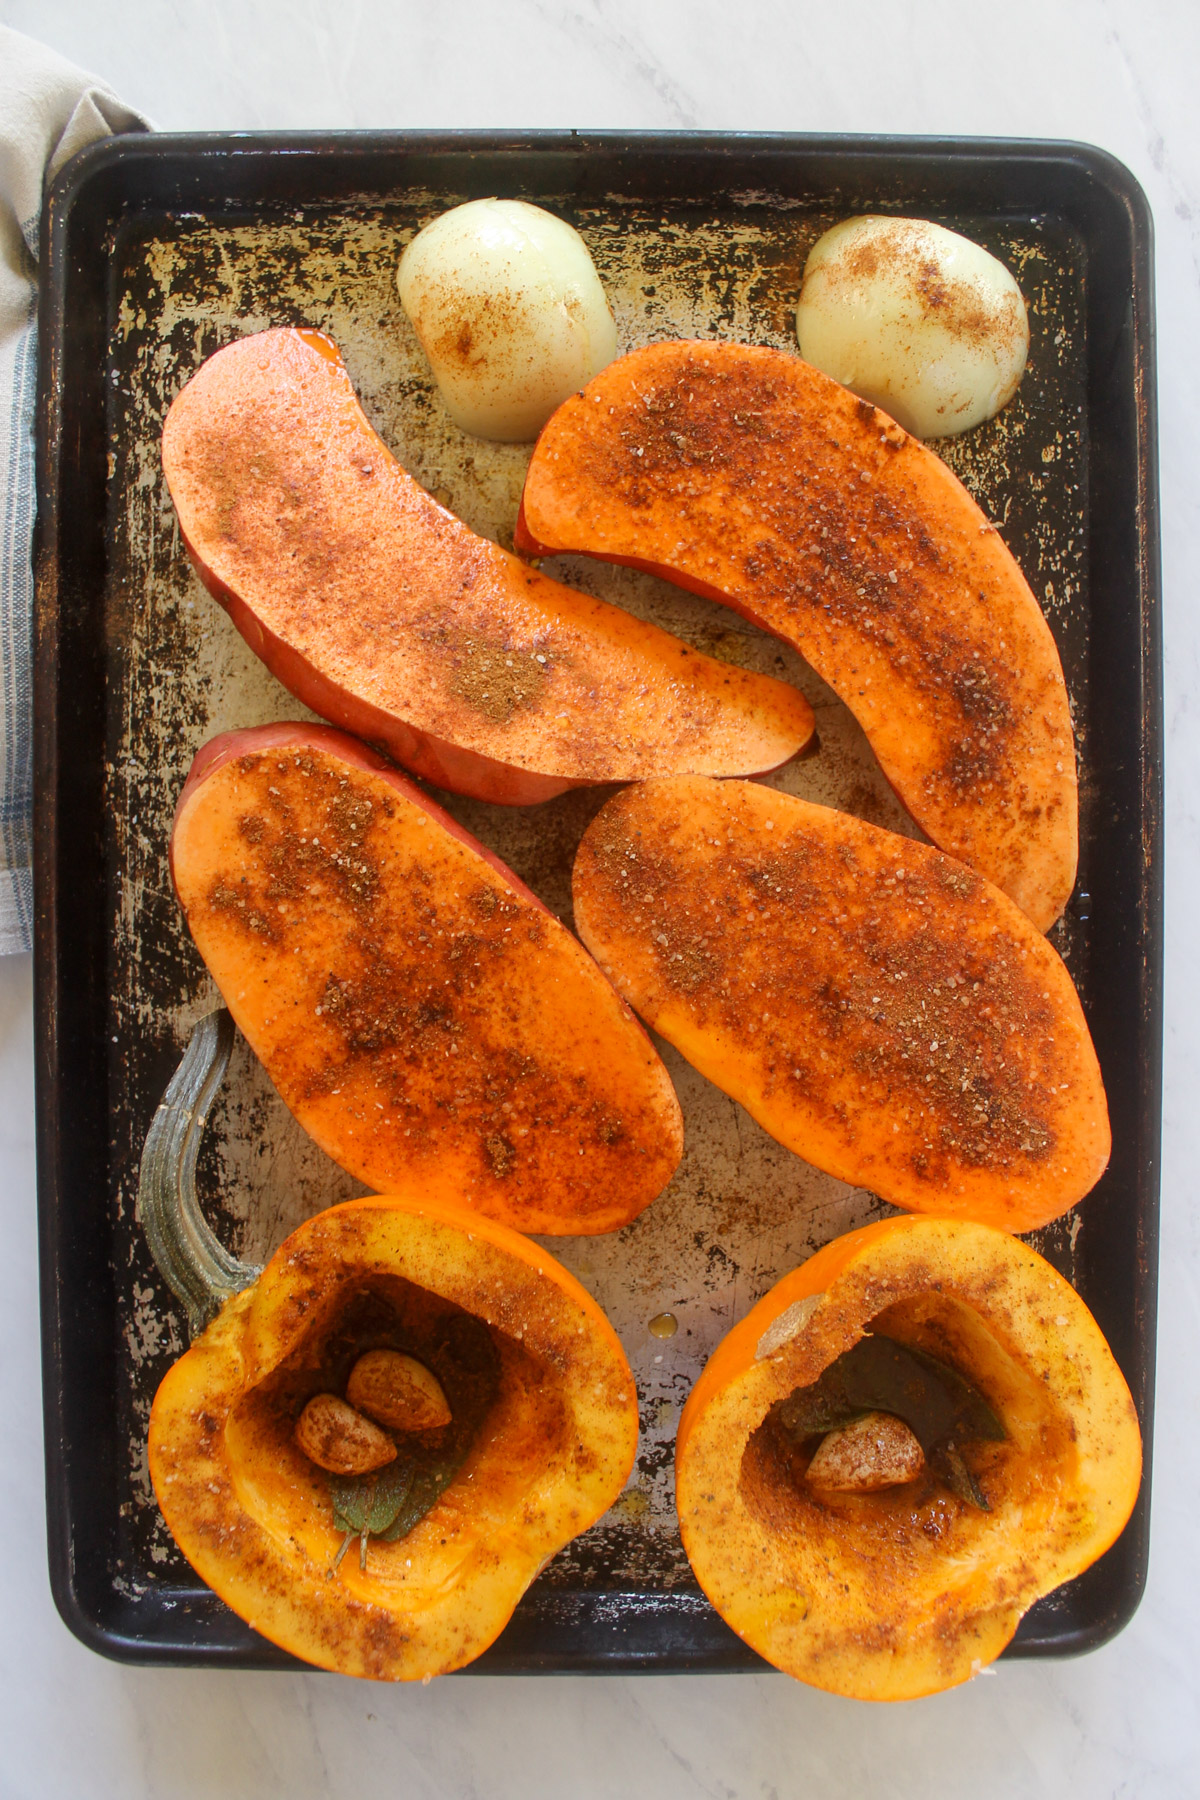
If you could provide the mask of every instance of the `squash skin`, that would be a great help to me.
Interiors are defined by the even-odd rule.
[[[682,1119],[670,1079],[644,1031],[576,940],[518,879],[409,781],[361,745],[324,727],[283,723],[226,735],[201,748],[181,796],[171,840],[171,874],[193,935],[233,1015],[293,1114],[334,1160],[377,1191],[437,1169],[454,1179],[464,1203],[521,1231],[586,1235],[620,1228],[665,1187],[682,1153]]]
[[[1040,607],[995,529],[941,459],[879,411],[793,355],[760,347],[688,341],[650,345],[613,363],[554,414],[540,436],[528,471],[515,543],[534,556],[570,550],[644,568],[733,608],[795,646],[854,712],[898,797],[933,841],[1001,887],[1043,931],[1059,916],[1073,888],[1077,861],[1077,780],[1071,719],[1058,651]]]
[[[777,1284],[717,1348],[688,1399],[677,1434],[676,1491],[683,1540],[697,1578],[715,1607],[744,1640],[782,1671],[830,1692],[873,1701],[917,1698],[964,1682],[999,1654],[1034,1601],[1084,1570],[1116,1540],[1132,1511],[1141,1481],[1141,1444],[1134,1404],[1100,1330],[1074,1289],[1026,1244],[990,1227],[959,1221],[894,1217],[839,1238]],[[993,1511],[981,1514],[951,1497],[908,1492],[819,1498],[798,1479],[771,1489],[770,1465],[746,1450],[771,1405],[811,1381],[890,1307],[908,1315],[890,1334],[934,1350],[979,1383],[1003,1418],[1011,1438],[993,1451],[983,1482]]]
[[[380,1680],[417,1680],[464,1667],[492,1643],[545,1561],[602,1515],[625,1486],[637,1444],[635,1385],[621,1346],[601,1309],[567,1271],[534,1243],[457,1205],[449,1185],[432,1179],[403,1193],[344,1203],[309,1220],[279,1248],[254,1286],[234,1298],[164,1378],[152,1408],[149,1437],[150,1470],[164,1519],[200,1577],[257,1631],[296,1656],[335,1672]],[[387,1276],[399,1276],[485,1320],[503,1349],[500,1394],[465,1465],[431,1511],[400,1541],[371,1540],[364,1574],[353,1551],[331,1578],[326,1575],[341,1542],[323,1482],[289,1440],[259,1439],[240,1419],[257,1388],[317,1331],[341,1296]]]
[[[937,850],[757,784],[683,779],[624,789],[599,810],[580,843],[572,879],[579,935],[635,1010],[706,1076],[741,1103],[775,1138],[816,1166],[908,1209],[977,1219],[1016,1232],[1058,1217],[1090,1191],[1108,1163],[1111,1141],[1103,1082],[1077,995],[1060,957],[1005,895]]]
[[[366,420],[334,343],[316,330],[279,329],[237,340],[207,360],[175,398],[163,429],[163,465],[185,545],[200,577],[255,652],[301,702],[439,785],[500,804],[533,804],[578,786],[683,770],[745,775],[780,766],[809,741],[814,725],[808,701],[786,683],[720,664],[621,610],[553,581],[467,528],[406,474]]]

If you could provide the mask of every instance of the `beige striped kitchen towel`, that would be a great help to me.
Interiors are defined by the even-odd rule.
[[[36,363],[36,306],[38,230],[44,188],[73,154],[113,132],[146,129],[146,122],[93,77],[31,39],[0,25],[0,954],[29,948],[32,937],[31,849],[32,845],[31,632],[32,579],[31,546],[35,505],[33,439]]]

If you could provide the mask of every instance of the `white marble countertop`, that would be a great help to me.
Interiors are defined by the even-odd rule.
[[[7,1573],[0,1585],[0,1795],[32,1800],[200,1800],[212,1796],[366,1799],[370,1795],[537,1800],[561,1795],[749,1798],[966,1795],[978,1800],[1200,1795],[1200,1529],[1198,1321],[1200,1226],[1189,1183],[1200,1162],[1200,971],[1187,897],[1200,874],[1192,781],[1200,771],[1200,244],[1200,132],[1194,92],[1200,61],[1200,7],[1180,0],[857,0],[825,9],[765,0],[440,0],[209,0],[203,9],[155,0],[0,0],[0,18],[95,71],[164,129],[552,126],[970,134],[1086,139],[1122,158],[1146,189],[1156,218],[1165,610],[1168,876],[1162,1266],[1151,1568],[1148,1593],[1134,1621],[1112,1645],[1077,1661],[1003,1664],[960,1691],[905,1706],[874,1708],[828,1697],[780,1677],[455,1679],[423,1689],[381,1689],[328,1676],[127,1669],[94,1656],[70,1636],[53,1609],[46,1572],[38,1359],[30,959],[0,961],[0,1188],[8,1249],[0,1268],[5,1454],[0,1457],[0,1515]]]

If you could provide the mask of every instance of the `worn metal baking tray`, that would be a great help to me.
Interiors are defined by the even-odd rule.
[[[1160,680],[1150,215],[1128,172],[1096,150],[1062,144],[750,136],[447,133],[398,136],[122,138],[87,152],[62,175],[46,206],[42,266],[36,665],[38,1130],[50,1566],[56,1601],[72,1630],[99,1650],[130,1659],[267,1667],[288,1664],[198,1583],[163,1530],[146,1477],[144,1427],[155,1384],[184,1343],[184,1324],[150,1261],[132,1212],[139,1155],[148,1122],[193,1022],[216,998],[171,896],[165,850],[173,804],[194,749],[214,731],[303,713],[257,662],[188,570],[158,468],[157,440],[166,404],[203,357],[236,334],[278,323],[314,323],[338,338],[369,415],[406,465],[480,532],[510,534],[527,451],[468,440],[448,425],[393,290],[398,247],[427,217],[464,198],[497,193],[540,200],[579,224],[592,247],[626,346],[660,336],[726,336],[793,347],[792,313],[808,245],[837,216],[873,209],[932,216],[992,246],[1015,268],[1032,308],[1034,349],[1022,389],[1000,419],[942,448],[1014,549],[1047,610],[1062,652],[1081,746],[1082,852],[1079,889],[1053,936],[1081,990],[1110,1093],[1115,1145],[1111,1167],[1083,1208],[1036,1238],[1093,1308],[1130,1382],[1149,1437],[1154,1328],[1161,1026]],[[611,1514],[542,1573],[480,1670],[728,1670],[761,1666],[700,1596],[681,1550],[671,1504],[671,1450],[680,1404],[712,1345],[779,1276],[830,1236],[889,1209],[800,1163],[668,1050],[688,1122],[688,1152],[673,1185],[635,1225],[609,1239],[555,1239],[553,1247],[609,1309],[638,1375],[643,1433],[633,1483]],[[356,1190],[301,1134],[243,1048],[209,1130],[199,1172],[216,1227],[243,1256],[260,1257],[308,1212]],[[665,624],[710,652],[791,677],[815,702],[821,749],[773,778],[779,785],[911,832],[848,713],[798,659],[730,613],[635,572],[561,558],[565,576]],[[1012,1647],[1017,1654],[1063,1654],[1097,1645],[1126,1622],[1140,1598],[1147,1556],[1148,1490],[1122,1539],[1093,1570],[1032,1609]],[[506,810],[449,798],[450,809],[569,919],[569,860],[604,791],[577,791],[541,808]],[[663,1310],[680,1322],[669,1341],[647,1331]]]

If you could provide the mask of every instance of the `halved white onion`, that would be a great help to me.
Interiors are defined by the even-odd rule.
[[[532,440],[557,406],[612,360],[616,352],[616,327],[590,254],[576,230],[556,216],[525,202],[492,198],[465,203],[426,225],[403,251],[396,276],[400,300],[417,333],[451,418],[464,430],[481,437],[505,441]]]
[[[1030,337],[1025,304],[1015,279],[1002,263],[971,241],[936,224],[914,219],[865,216],[845,220],[820,237],[808,257],[795,324],[802,357],[886,412],[912,434],[924,438],[957,434],[993,416],[1014,395],[1025,366]]]

